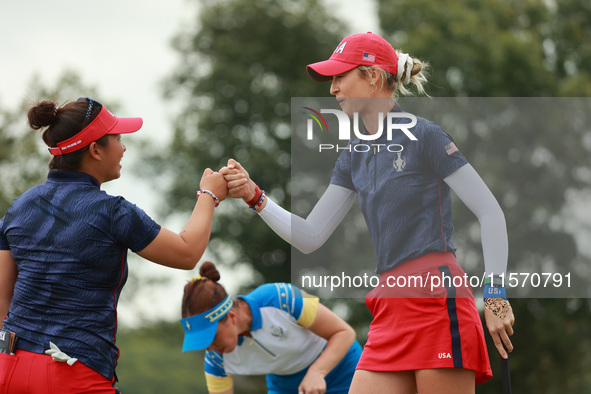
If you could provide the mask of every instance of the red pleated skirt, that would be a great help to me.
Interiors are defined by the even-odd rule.
[[[373,316],[365,346],[356,369],[375,371],[399,371],[441,368],[462,368],[476,371],[476,385],[489,380],[492,376],[482,323],[469,284],[459,278],[466,278],[453,253],[432,253],[407,262],[396,268],[380,275],[380,284],[366,296],[366,304]]]

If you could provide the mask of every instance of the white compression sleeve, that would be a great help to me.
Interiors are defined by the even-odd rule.
[[[506,273],[508,254],[508,241],[506,224],[504,214],[496,199],[482,179],[470,164],[466,164],[448,176],[444,180],[462,201],[477,217],[481,226],[481,238],[485,268],[485,275],[493,274],[498,275]]]
[[[287,211],[268,198],[266,206],[259,212],[260,216],[279,236],[305,254],[311,253],[323,245],[343,219],[351,207],[357,194],[350,189],[330,184],[322,196],[306,219],[302,218]]]

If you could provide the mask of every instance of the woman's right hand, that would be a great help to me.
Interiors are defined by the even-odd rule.
[[[201,179],[200,184],[200,190],[208,190],[212,192],[220,201],[222,201],[227,197],[228,193],[228,185],[223,175],[219,172],[215,172],[208,167],[204,172]]]
[[[256,185],[250,178],[248,172],[244,169],[240,163],[233,159],[229,159],[227,165],[218,171],[223,174],[228,186],[228,196],[234,198],[241,198],[247,202],[253,199],[255,195]]]

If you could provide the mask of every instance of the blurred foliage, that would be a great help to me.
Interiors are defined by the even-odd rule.
[[[207,393],[203,368],[203,354],[196,352],[181,353],[184,331],[178,322],[162,322],[150,326],[133,329],[126,328],[119,329],[117,341],[121,354],[118,360],[117,372],[119,381],[117,385],[124,394],[169,393]]]
[[[591,393],[591,310],[590,299],[553,299],[549,298],[537,299],[515,298],[510,300],[516,318],[515,333],[511,339],[516,350],[509,356],[513,393],[543,393],[547,394],[578,393]],[[490,358],[494,376],[491,380],[477,387],[477,394],[500,393],[502,385],[498,357],[490,336],[486,334]]]
[[[551,72],[547,67],[543,45],[543,31],[549,22],[550,12],[541,0],[484,0],[458,0],[433,3],[427,0],[410,1],[406,0],[377,0],[380,20],[385,35],[396,48],[432,64],[433,72],[430,94],[436,96],[515,96],[539,96],[552,95],[554,84]]]
[[[568,0],[553,2],[538,0],[453,0],[434,3],[428,0],[377,0],[379,20],[385,35],[396,48],[431,64],[433,71],[430,94],[434,96],[505,97],[561,96],[580,97],[591,97],[591,29],[589,25],[591,18],[591,3],[585,0]]]
[[[167,151],[146,160],[146,169],[169,179],[170,187],[166,192],[164,213],[187,212],[195,205],[195,192],[201,172],[207,167],[217,170],[226,164],[229,158],[235,158],[253,172],[253,179],[279,203],[289,209],[290,151],[290,98],[296,96],[327,95],[327,85],[301,82],[306,78],[305,65],[328,55],[342,34],[343,27],[335,18],[330,16],[318,1],[267,0],[255,2],[244,0],[227,0],[214,3],[203,1],[194,29],[181,33],[173,43],[182,60],[166,84],[166,96],[181,102],[181,112],[175,122],[173,140]],[[217,211],[209,250],[215,257],[218,264],[250,264],[254,269],[256,283],[290,281],[290,247],[276,235],[251,211],[244,208],[244,202],[227,199]]]

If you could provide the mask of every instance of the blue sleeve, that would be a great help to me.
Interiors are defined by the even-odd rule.
[[[461,152],[450,135],[439,125],[433,123],[427,127],[427,131],[421,141],[423,146],[422,150],[423,158],[422,162],[427,164],[429,170],[436,174],[442,180],[468,162]]]
[[[134,204],[130,203],[121,197],[115,206],[113,214],[113,232],[119,241],[133,252],[141,251],[153,241],[162,227],[149,217],[144,211]]]
[[[204,362],[205,368],[205,373],[213,376],[220,377],[226,377],[228,376],[225,371],[225,368],[223,362],[223,355],[216,351],[205,351],[205,358]]]
[[[255,290],[242,298],[249,300],[249,304],[257,305],[259,308],[271,306],[282,310],[290,314],[295,320],[299,319],[303,311],[304,301],[301,290],[295,286],[288,283],[271,283],[260,286]]]

